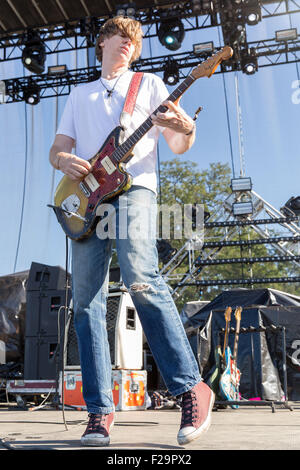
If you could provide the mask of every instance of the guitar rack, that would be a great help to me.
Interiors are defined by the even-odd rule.
[[[247,406],[270,406],[273,414],[275,411],[275,405],[283,406],[293,412],[292,406],[288,402],[287,379],[286,354],[286,334],[284,326],[277,326],[273,324],[269,326],[264,326],[262,325],[258,327],[251,326],[247,327],[241,327],[239,334],[244,334],[262,332],[271,331],[278,334],[281,330],[282,338],[282,353],[283,375],[284,401],[268,400],[249,400],[245,399],[233,401],[231,400],[215,400],[215,406],[221,405],[225,405],[230,406],[230,405]],[[231,327],[229,333],[232,334],[236,332],[235,328]],[[225,328],[222,328],[219,333],[219,338],[220,335],[225,333]]]

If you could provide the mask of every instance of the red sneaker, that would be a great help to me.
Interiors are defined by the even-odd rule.
[[[87,446],[104,446],[109,444],[110,442],[109,432],[112,428],[114,423],[114,414],[113,412],[109,414],[89,414],[89,421],[86,429],[84,433],[81,438],[81,444]]]
[[[197,438],[203,433],[209,429],[211,422],[211,414],[215,398],[215,396],[211,389],[203,382],[201,381],[190,390],[184,393],[182,397],[182,416],[180,429],[177,436],[178,443],[182,445],[186,444]]]

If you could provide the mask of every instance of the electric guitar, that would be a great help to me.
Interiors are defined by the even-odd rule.
[[[219,386],[221,395],[225,400],[232,401],[237,401],[239,398],[239,388],[241,373],[237,366],[237,362],[238,342],[239,338],[240,326],[242,307],[237,307],[235,311],[236,325],[234,344],[234,350],[232,355],[230,347],[228,345],[229,329],[230,327],[231,313],[225,313],[226,326],[223,355],[223,360],[225,367],[225,369],[221,377]],[[231,408],[235,409],[238,408],[238,405],[232,403]]]
[[[125,169],[125,165],[133,157],[133,148],[142,137],[150,130],[153,124],[150,116],[123,142],[119,145],[122,129],[119,125],[113,130],[97,153],[89,161],[92,167],[90,173],[79,181],[74,181],[65,175],[59,183],[56,189],[53,208],[60,223],[67,236],[74,240],[80,240],[90,236],[96,226],[98,220],[97,209],[100,204],[111,200],[130,188],[132,181],[132,177]],[[211,77],[221,62],[229,59],[233,54],[233,50],[226,45],[223,49],[193,69],[186,79],[178,86],[168,98],[169,101],[176,102],[185,91],[200,77]],[[160,105],[153,113],[168,111],[165,106]]]

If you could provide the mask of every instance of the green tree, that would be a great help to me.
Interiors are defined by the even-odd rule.
[[[203,204],[206,212],[217,213],[224,200],[231,193],[230,184],[231,171],[227,164],[215,163],[211,164],[207,170],[200,171],[196,162],[184,161],[176,157],[170,161],[162,162],[160,172],[160,203],[172,206],[175,202],[180,205],[189,204]],[[243,279],[297,275],[294,265],[274,262],[254,263],[245,262],[240,264],[236,263],[206,266],[201,271],[201,278],[206,280],[223,279]],[[180,310],[187,301],[198,300],[211,300],[225,289],[229,289],[233,286],[211,286],[205,287],[200,290],[198,286],[187,286],[175,300]],[[260,244],[249,247],[223,247],[219,252],[215,254],[215,258],[236,258],[265,257],[275,253],[270,252],[270,247]],[[250,226],[237,229],[234,239],[249,240],[259,238]],[[278,283],[273,285],[261,284],[254,284],[253,288],[270,287],[296,294],[298,286],[294,284],[282,284]],[[205,229],[205,240],[215,241],[224,235],[224,228]],[[189,271],[189,258],[187,252],[186,257],[171,275],[180,276]],[[174,239],[172,231],[169,242],[177,251],[182,247],[185,240]],[[201,252],[197,251],[193,254],[201,260]],[[171,285],[174,281],[169,281]]]

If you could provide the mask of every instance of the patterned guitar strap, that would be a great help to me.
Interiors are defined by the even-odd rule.
[[[120,124],[123,130],[122,135],[122,140],[125,139],[125,133],[130,123],[131,119],[135,106],[138,93],[143,76],[143,72],[136,72],[132,78],[128,89],[126,98],[124,106],[120,116]]]

